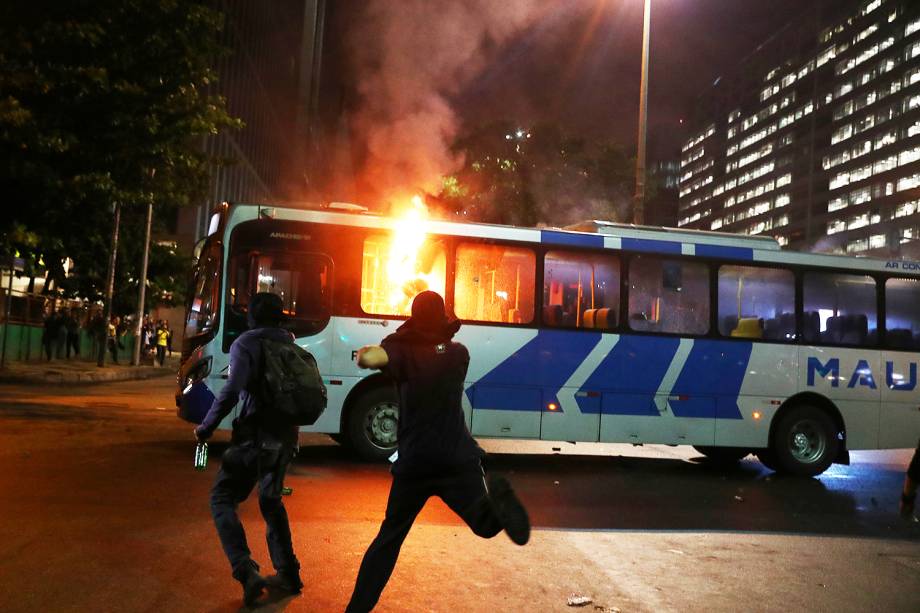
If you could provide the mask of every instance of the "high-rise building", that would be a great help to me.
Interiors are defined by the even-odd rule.
[[[825,0],[814,3],[814,10],[777,33],[742,62],[735,73],[719,79],[699,100],[692,135],[682,146],[678,223],[681,227],[775,236],[780,243],[798,249],[883,255],[920,255],[920,2],[913,0],[866,0],[855,2]]]
[[[311,112],[316,102],[325,0],[275,0],[268,2],[253,0],[215,0],[213,4],[224,13],[225,21],[220,42],[231,51],[217,62],[218,80],[208,93],[223,96],[232,115],[243,120],[245,127],[240,130],[227,130],[215,137],[205,139],[203,146],[209,154],[234,160],[232,164],[218,168],[213,172],[208,196],[200,206],[181,212],[177,226],[178,243],[188,246],[204,235],[211,207],[222,201],[270,202],[303,198],[305,193]]]

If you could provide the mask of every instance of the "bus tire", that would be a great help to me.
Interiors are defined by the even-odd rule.
[[[743,458],[750,454],[751,450],[747,448],[733,447],[701,446],[693,446],[693,448],[701,454],[710,462],[714,464],[726,465],[735,464]]]
[[[773,434],[772,452],[775,457],[777,471],[793,475],[809,477],[821,474],[829,467],[838,453],[839,443],[834,422],[829,415],[820,409],[810,405],[800,405],[793,408],[780,419]]]
[[[398,417],[398,400],[394,389],[390,386],[382,386],[372,388],[360,396],[352,405],[347,418],[347,432],[349,444],[359,457],[367,461],[381,461],[391,456],[396,449],[396,436]]]

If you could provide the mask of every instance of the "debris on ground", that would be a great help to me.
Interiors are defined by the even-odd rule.
[[[667,551],[671,553],[682,555],[686,555],[685,554],[683,551],[676,549],[668,549]]]
[[[567,605],[571,607],[582,607],[592,603],[593,599],[590,597],[573,593],[568,597],[567,601]]]
[[[554,480],[554,485],[559,485],[560,483],[557,479],[555,482]]]
[[[734,498],[737,501],[741,502],[745,499],[741,496],[737,495],[735,495]]]

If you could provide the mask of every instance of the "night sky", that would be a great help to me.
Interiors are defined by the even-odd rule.
[[[557,123],[572,134],[618,140],[630,153],[635,150],[640,74],[643,0],[493,0],[463,0],[368,0],[329,0],[325,40],[320,122],[326,135],[325,156],[341,156],[341,134],[350,134],[346,164],[365,174],[368,169],[382,168],[417,185],[454,170],[449,153],[453,137],[465,127],[505,119],[529,128],[542,122]],[[652,0],[649,94],[649,153],[651,160],[673,159],[691,129],[695,101],[721,76],[737,70],[744,58],[790,21],[814,18],[818,5],[856,0]],[[463,47],[464,39],[482,37],[469,65],[462,59],[451,61],[453,49]],[[501,32],[496,14],[519,20]],[[506,10],[507,2],[523,8],[518,15]],[[456,82],[441,69],[463,74]],[[332,168],[340,171],[344,164],[326,159]],[[369,184],[388,183],[376,174]],[[376,155],[371,150],[369,143],[377,143]]]
[[[642,0],[612,0],[608,2],[566,2],[559,5],[575,5],[580,10],[560,9],[542,24],[518,37],[458,101],[464,119],[476,121],[499,117],[518,119],[524,124],[544,120],[557,121],[579,133],[608,135],[631,146],[635,140],[639,89],[642,18]],[[650,147],[656,142],[659,156],[667,153],[684,130],[677,120],[690,117],[695,100],[717,77],[739,65],[739,61],[785,24],[810,12],[813,0],[652,0],[649,82],[649,103]]]

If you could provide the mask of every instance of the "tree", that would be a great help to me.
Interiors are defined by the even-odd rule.
[[[564,225],[587,219],[604,219],[616,221],[628,221],[633,185],[633,163],[616,143],[590,140],[568,134],[554,124],[541,124],[525,130],[505,121],[472,127],[457,140],[454,148],[464,155],[465,163],[460,171],[445,178],[437,199],[449,213],[473,221],[530,226],[540,225]]]
[[[225,52],[219,40],[223,17],[203,0],[30,0],[13,0],[0,6],[0,186],[4,214],[0,226],[0,250],[17,251],[29,261],[44,260],[52,286],[64,293],[96,300],[102,295],[107,263],[112,206],[120,202],[124,211],[118,277],[128,310],[137,289],[129,289],[143,244],[140,235],[145,205],[153,201],[160,230],[164,220],[174,216],[177,207],[202,201],[211,167],[224,161],[207,157],[201,139],[243,124],[228,114],[224,99],[209,93],[217,77],[211,64]],[[151,267],[154,279],[161,268],[174,277],[175,262]],[[68,278],[63,271],[66,257],[74,261],[74,274]],[[166,252],[156,257],[179,258]]]

